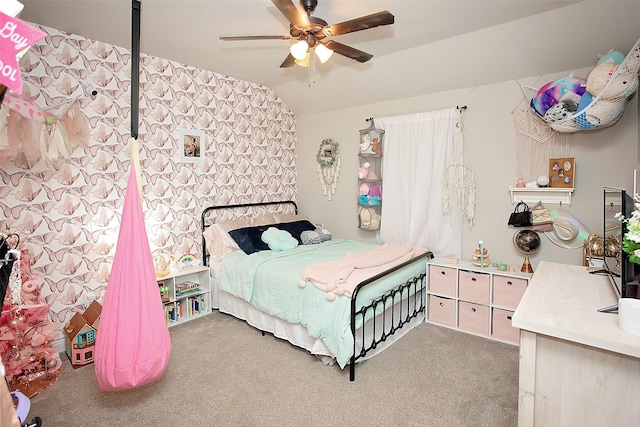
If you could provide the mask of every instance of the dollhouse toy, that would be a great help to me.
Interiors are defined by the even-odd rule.
[[[94,348],[96,340],[96,336],[102,310],[102,306],[97,300],[93,300],[83,313],[76,313],[67,324],[64,329],[65,335],[65,345],[67,354],[73,367],[79,367],[93,362],[94,358]]]

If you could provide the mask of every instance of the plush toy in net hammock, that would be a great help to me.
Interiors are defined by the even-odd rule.
[[[586,80],[571,76],[553,81],[540,88],[530,102],[532,110],[546,121],[553,130],[560,132],[571,132],[598,129],[610,126],[618,122],[621,118],[629,98],[637,91],[639,84],[640,62],[640,39],[625,57],[620,51],[611,51],[601,56],[597,64],[589,74]]]
[[[94,362],[96,375],[100,389],[104,391],[115,391],[138,387],[149,383],[161,377],[168,364],[171,348],[170,337],[165,319],[163,306],[156,279],[154,265],[148,242],[135,171],[135,164],[133,161],[126,191],[116,251],[107,287],[96,341]]]

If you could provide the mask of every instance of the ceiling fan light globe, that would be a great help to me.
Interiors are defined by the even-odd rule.
[[[333,53],[333,51],[325,46],[321,44],[318,44],[315,48],[315,52],[317,56],[323,64],[327,61],[329,60]]]
[[[304,58],[300,59],[296,59],[295,62],[298,65],[307,68],[310,66],[310,55],[307,53]]]
[[[308,48],[309,48],[308,44],[305,40],[301,40],[291,45],[290,50],[291,55],[298,60],[303,60],[307,54]]]

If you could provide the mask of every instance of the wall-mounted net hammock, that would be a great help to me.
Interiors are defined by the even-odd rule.
[[[560,132],[573,132],[598,129],[610,126],[618,122],[621,118],[628,101],[638,89],[640,69],[640,40],[638,40],[626,56],[617,51],[612,51],[601,57],[596,66],[585,80],[571,76],[551,82],[538,89],[530,88],[536,93],[530,100],[531,109],[540,116],[554,130]]]

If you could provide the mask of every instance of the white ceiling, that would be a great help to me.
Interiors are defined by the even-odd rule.
[[[278,68],[287,55],[290,42],[286,40],[220,41],[222,35],[288,35],[288,22],[270,0],[141,0],[141,49],[144,53],[268,86],[297,114],[308,114],[391,99],[447,90],[590,66],[595,63],[596,55],[612,48],[628,50],[639,37],[640,1],[482,0],[320,0],[314,15],[332,24],[384,10],[395,15],[395,24],[335,37],[339,41],[374,55],[372,60],[363,64],[338,55],[316,68],[316,83],[308,88],[309,70],[298,66],[285,69]],[[131,48],[132,0],[20,0],[25,6],[21,19],[127,48]]]

